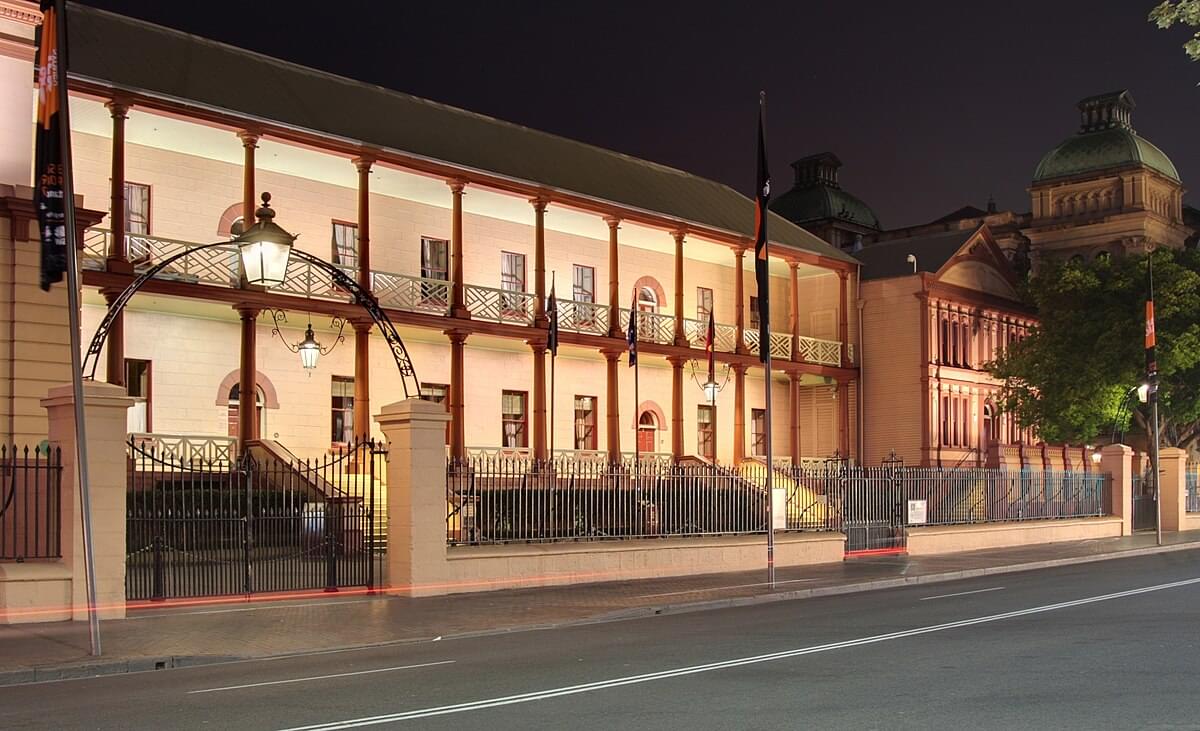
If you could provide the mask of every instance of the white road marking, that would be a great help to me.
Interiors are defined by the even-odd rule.
[[[375,669],[326,675],[238,685],[188,691],[187,694],[198,694],[237,690],[266,686],[287,684],[379,673],[443,665],[455,663],[455,660],[442,661],[402,666]]]
[[[647,598],[662,597],[721,590],[767,586],[770,582],[758,582],[749,584],[712,587],[707,587],[671,592],[639,595],[635,598]],[[776,581],[776,585],[813,581],[815,579],[807,578],[790,580]]]
[[[924,597],[919,600],[921,601],[932,600],[946,598],[962,596],[995,591],[1004,589],[1007,587],[999,586],[998,587],[994,587],[970,591],[947,594]]]
[[[290,728],[282,731],[333,731],[479,710],[496,707],[531,702],[702,673],[889,641],[915,636],[1004,620],[1191,585],[1200,583],[1198,577],[1190,579],[997,614],[833,643],[656,672],[476,701]]]

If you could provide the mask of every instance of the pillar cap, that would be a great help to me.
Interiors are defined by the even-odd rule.
[[[417,398],[410,398],[404,400],[385,405],[375,417],[376,421],[382,426],[415,422],[429,422],[444,424],[450,420],[450,416],[445,410],[445,405]]]
[[[1130,447],[1123,444],[1110,444],[1104,446],[1099,450],[1102,456],[1133,456],[1134,450]]]
[[[126,408],[133,404],[134,400],[127,396],[126,388],[103,382],[87,380],[83,382],[83,396],[85,404]],[[49,388],[46,397],[40,400],[41,406],[45,408],[74,404],[74,393],[72,384],[68,383]]]

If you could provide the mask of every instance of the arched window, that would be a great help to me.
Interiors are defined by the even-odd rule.
[[[657,313],[659,305],[658,298],[654,290],[649,287],[639,287],[637,307],[639,312]]]
[[[239,416],[240,384],[235,383],[229,391],[228,402],[228,414],[227,418],[228,428],[228,437],[238,437]],[[264,394],[261,387],[256,387],[256,412],[258,423],[258,434],[260,438],[266,433],[264,402]]]
[[[985,402],[982,411],[981,437],[980,446],[984,449],[988,448],[994,439],[994,406],[989,402]]]
[[[659,425],[657,419],[654,413],[648,410],[643,412],[639,417],[637,429],[637,441],[639,452],[656,452],[658,448],[658,433]]]

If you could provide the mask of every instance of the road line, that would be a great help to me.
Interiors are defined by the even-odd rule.
[[[707,587],[671,592],[639,595],[635,598],[648,598],[672,596],[730,589],[747,588],[765,586],[769,585],[769,582],[759,582],[750,584]],[[807,578],[790,580],[776,581],[775,585],[813,581],[815,579]]]
[[[970,591],[938,595],[920,598],[920,601],[932,600],[969,595],[1006,589],[1006,587],[1000,586]]]
[[[537,701],[690,675],[872,644],[975,625],[994,622],[1191,585],[1200,583],[1199,577],[1179,581],[969,619],[832,643],[650,673],[476,701],[290,728],[282,731],[333,731],[478,710]]]
[[[453,660],[442,661],[410,665],[325,675],[281,680],[187,691],[187,694],[198,694],[237,690],[266,686],[278,685],[329,679],[395,671],[451,664],[457,662]]]

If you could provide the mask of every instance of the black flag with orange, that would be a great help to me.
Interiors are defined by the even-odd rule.
[[[757,289],[760,338],[760,360],[765,363],[769,358],[770,331],[769,320],[770,307],[769,302],[769,279],[767,227],[768,204],[770,196],[770,183],[765,146],[764,117],[765,93],[761,93],[758,127],[758,150],[755,209],[755,269]]]
[[[61,40],[58,36],[58,4],[50,0],[43,0],[41,7],[43,18],[36,62],[38,95],[38,110],[36,128],[35,153],[34,203],[38,221],[41,246],[41,262],[40,285],[43,290],[48,290],[52,284],[62,281],[67,265],[66,225],[64,192],[62,134],[60,130],[60,108],[62,96],[59,86],[59,63],[64,63]]]

